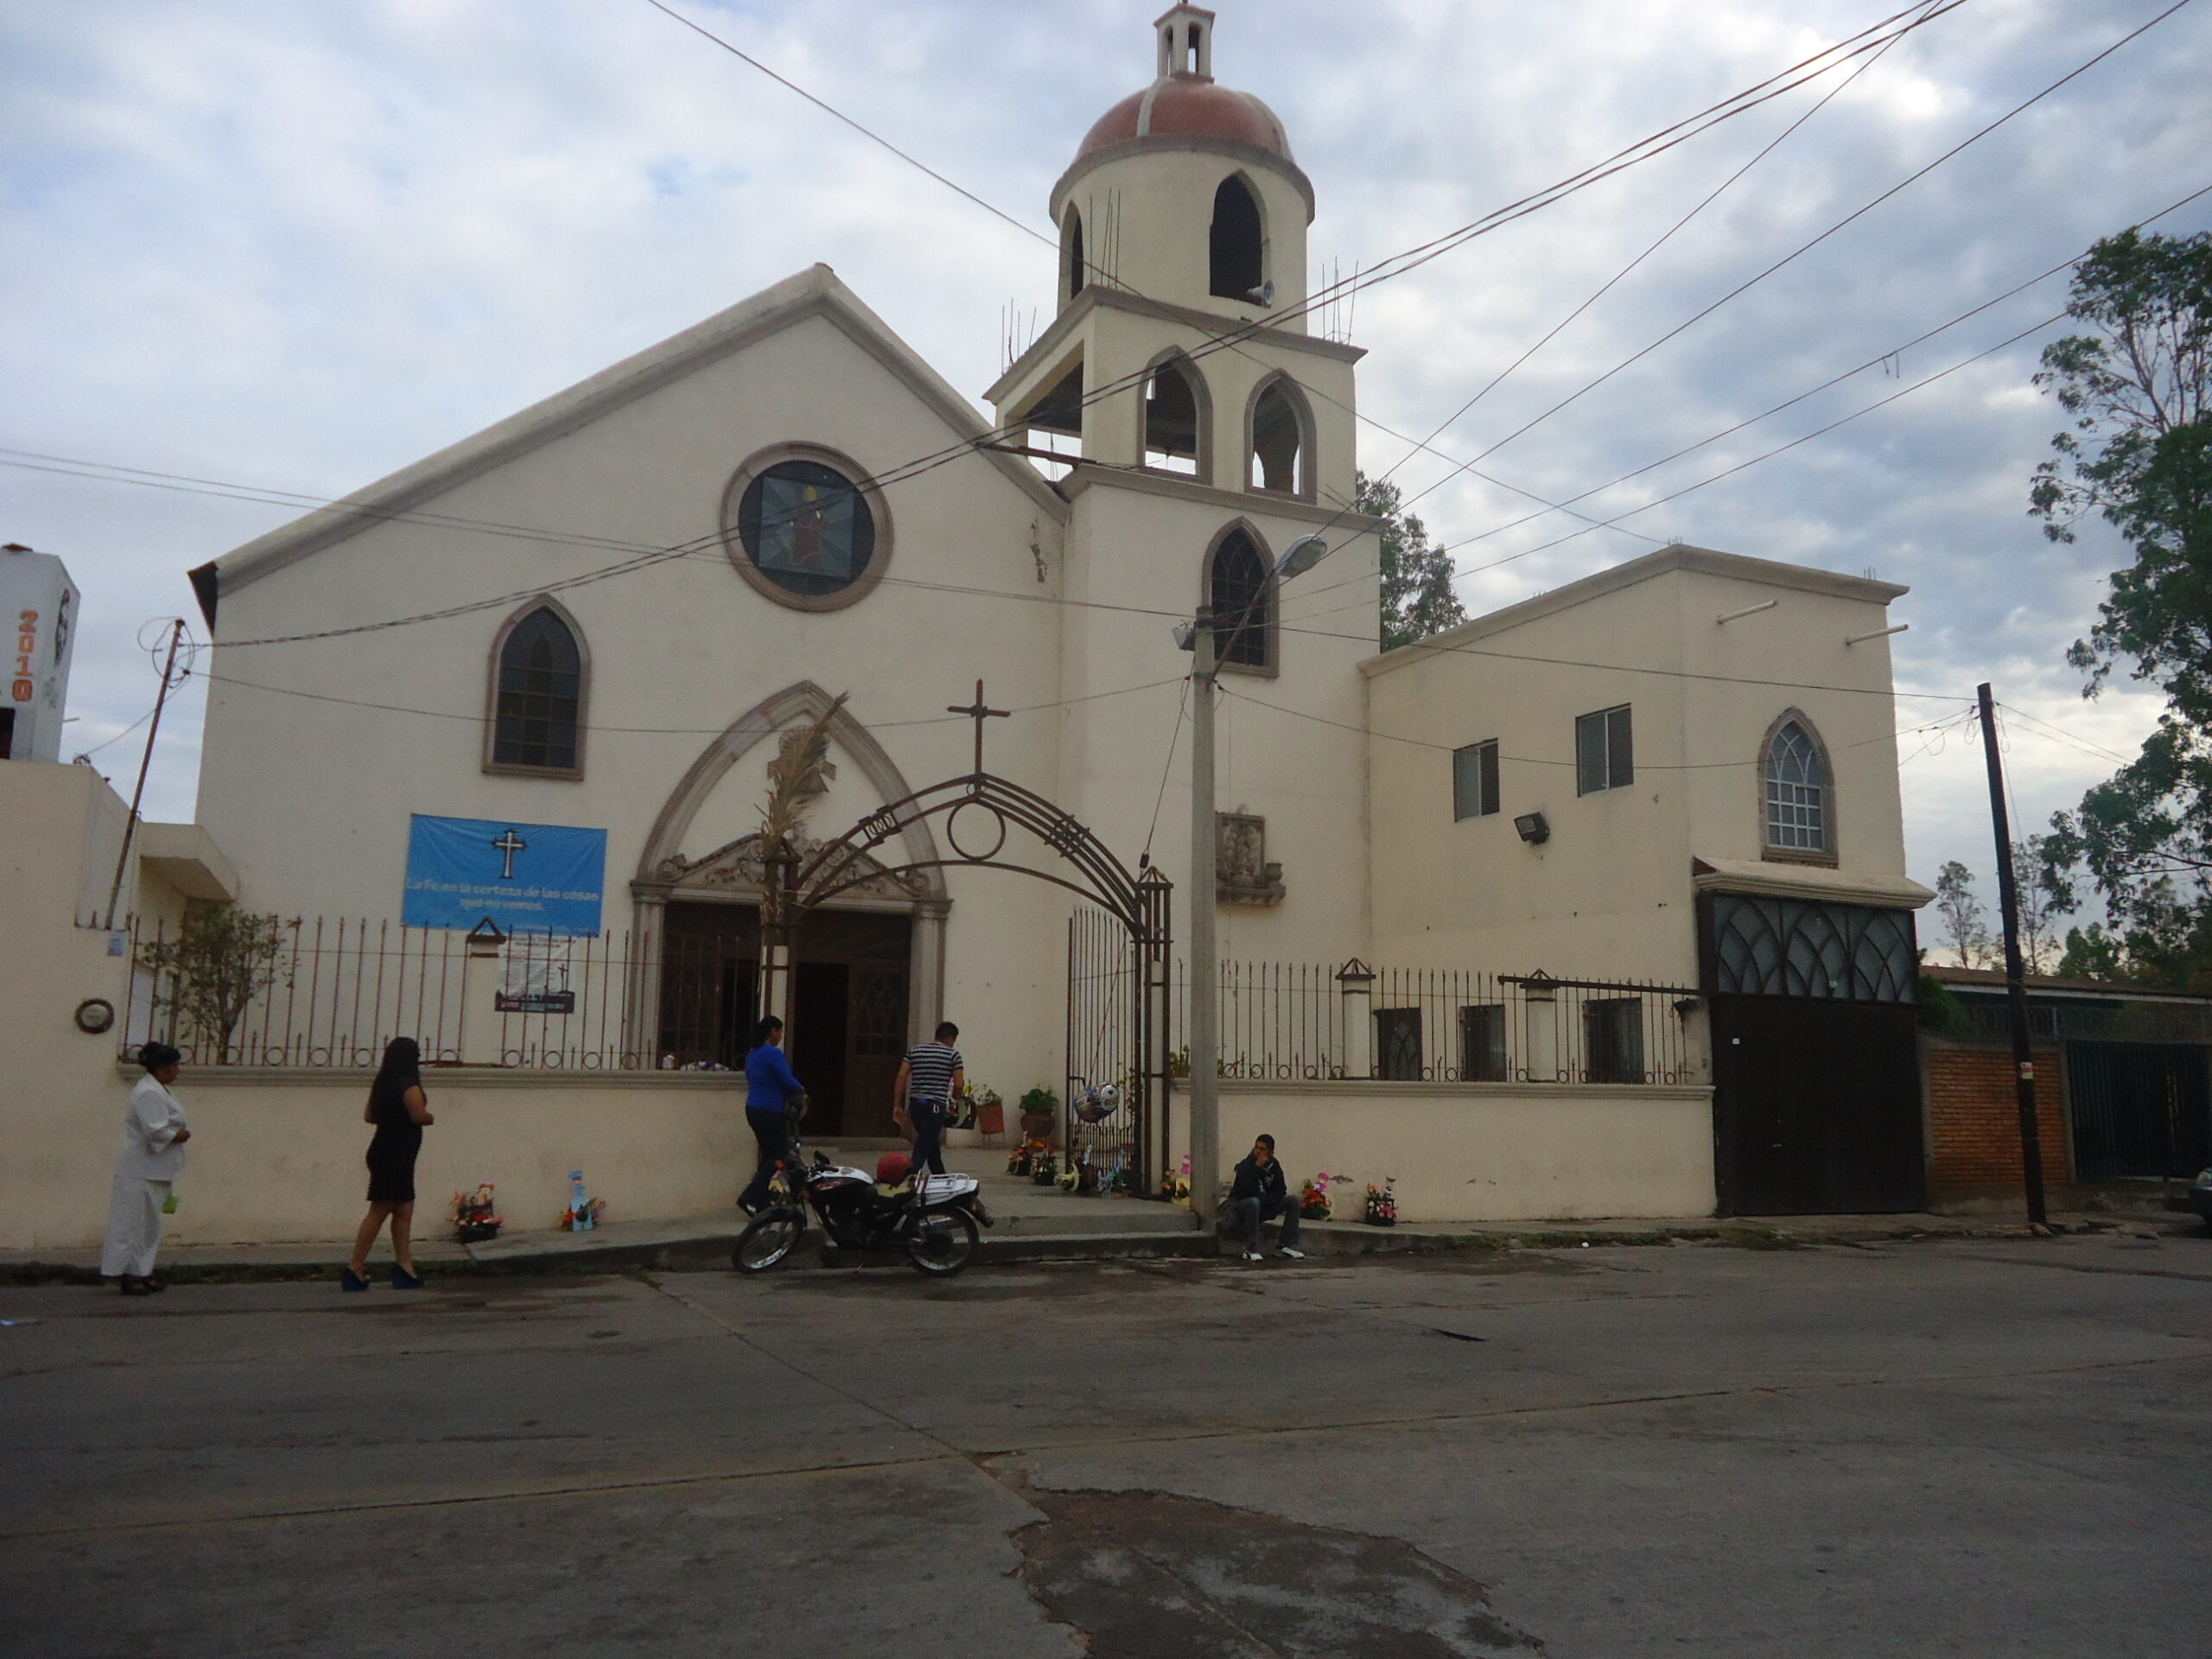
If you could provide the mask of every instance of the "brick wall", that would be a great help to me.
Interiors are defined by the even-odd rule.
[[[2012,1053],[2008,1047],[1928,1043],[1924,1046],[1931,1155],[1929,1185],[1933,1192],[2003,1185],[2018,1188],[2024,1179]],[[2056,1046],[2037,1044],[2031,1050],[2035,1062],[2040,1139],[2046,1182],[2061,1185],[2070,1180],[2064,1122],[2060,1051]]]

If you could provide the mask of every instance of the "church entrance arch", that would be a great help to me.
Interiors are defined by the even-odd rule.
[[[1072,1074],[1078,1046],[1092,1050],[1085,1081],[1120,1091],[1110,1116],[1071,1098],[1063,1103],[1064,1147],[1110,1148],[1125,1160],[1139,1192],[1150,1191],[1166,1144],[1155,1104],[1165,1105],[1168,1040],[1168,952],[1171,883],[1154,868],[1133,873],[1092,831],[1045,797],[984,768],[984,723],[1007,712],[988,708],[979,680],[973,704],[947,710],[972,719],[976,727],[973,770],[889,801],[835,838],[779,859],[764,922],[764,1007],[786,1008],[795,1033],[805,985],[804,943],[817,913],[846,896],[886,882],[942,882],[949,868],[1001,870],[1058,885],[1117,924],[1128,971],[1115,976],[1123,1003],[1104,1024],[1115,1052],[1100,1057],[1092,1032],[1077,1033],[1077,955],[1071,946],[1068,1036]]]
[[[771,879],[757,833],[738,836],[696,856],[683,850],[709,799],[738,766],[792,727],[818,719],[834,700],[819,684],[803,681],[760,701],[706,747],[672,791],[648,836],[632,885],[634,936],[640,943],[627,995],[636,1045],[662,1065],[741,1066],[752,1026],[761,1007],[762,924]],[[926,823],[902,840],[891,855],[925,868],[896,875],[871,856],[810,930],[797,963],[803,1007],[791,1010],[795,1061],[816,1087],[817,1132],[863,1136],[891,1133],[887,1103],[899,1057],[940,1018],[944,923],[950,905],[943,880],[926,869],[938,848]],[[868,730],[841,709],[830,724],[829,735],[879,799],[899,800],[912,792],[896,765]],[[798,850],[809,855],[822,844],[802,836]]]

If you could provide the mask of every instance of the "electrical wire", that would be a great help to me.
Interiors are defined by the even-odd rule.
[[[1351,287],[1333,283],[1300,302],[1210,337],[1185,355],[1194,358],[1238,346],[1264,330],[1300,316],[1336,296],[1405,274],[1460,245],[1668,150],[1836,67],[1829,62],[1810,75],[1798,73],[1841,52],[1843,60],[1881,48],[1889,37],[1880,32],[1923,7],[1916,3],[1758,83],[1516,202],[1356,273]],[[313,642],[429,622],[521,602],[538,593],[568,590],[686,555],[721,539],[718,531],[541,588],[379,621],[261,639],[219,642],[227,646]],[[910,480],[1023,429],[1007,425],[875,474],[865,482],[880,489]],[[979,205],[988,205],[722,40],[654,0],[647,2],[748,62]],[[1085,405],[1143,383],[1149,369],[1084,392]],[[523,527],[505,527],[505,533],[550,540]],[[220,486],[198,480],[194,493],[221,493]],[[1938,13],[1928,12],[1896,33],[1908,32]],[[6,463],[52,471],[56,467],[12,461]],[[371,518],[378,511],[364,503],[352,509]],[[188,487],[143,478],[150,486]]]
[[[1166,750],[1160,787],[1138,866],[1140,871],[1149,868],[1150,852],[1162,808],[1168,782],[1173,771],[1174,755],[1189,705],[1190,678],[1186,676],[1183,681],[1184,693],[1179,699],[1176,721]]]
[[[1231,700],[1285,715],[1376,740],[1445,753],[1456,753],[1459,746],[1372,730],[1249,696],[1224,686],[1224,695]],[[1841,752],[1879,742],[1893,742],[1907,735],[1953,727],[1973,712],[1970,707],[1961,714],[1837,746],[1831,752]],[[1634,766],[1637,772],[1681,772],[1720,770],[1763,765],[1761,759],[1703,763],[1660,764],[1637,760]],[[1574,768],[1579,761],[1500,754],[1500,761],[1518,765]],[[1953,696],[1943,700],[1971,703],[1971,700]]]
[[[1861,76],[1872,70],[1907,31],[1902,31],[1887,38],[1877,50],[1719,184],[1640,252],[1482,386],[1430,434],[1432,441],[1449,429],[1482,402],[1494,390],[1630,275]],[[1401,505],[1409,507],[1466,470],[1457,467],[1427,486]],[[1916,28],[1956,6],[1936,7],[1931,0],[1931,10],[1914,24]]]
[[[264,683],[209,671],[200,677],[225,685],[342,706],[483,724],[489,716],[483,712],[467,713],[396,705]],[[1180,683],[1185,677],[1169,677],[1140,684],[1017,707],[1007,712],[1018,715],[1068,707],[1128,695]],[[709,728],[648,727],[607,725],[594,721],[588,728],[595,733],[630,735],[721,736],[730,729],[728,723]],[[868,722],[870,731],[963,723],[969,716],[949,714],[943,715]]]
[[[1733,289],[1658,338],[1478,453],[1474,459],[1479,461],[1514,441],[1783,268],[2003,126],[2192,3],[2189,0],[2175,0],[2163,11],[1950,148],[1937,157]]]

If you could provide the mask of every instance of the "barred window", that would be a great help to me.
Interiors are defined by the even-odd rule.
[[[495,765],[574,773],[579,767],[582,680],[582,654],[575,634],[550,605],[541,605],[512,627],[501,647],[499,658],[493,760]]]
[[[1765,842],[1770,851],[1822,854],[1829,851],[1828,775],[1817,741],[1803,722],[1789,718],[1774,734],[1764,757],[1764,780]]]

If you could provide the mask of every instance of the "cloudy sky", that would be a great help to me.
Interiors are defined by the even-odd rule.
[[[958,385],[978,393],[1000,370],[1003,313],[1050,315],[1052,256],[640,0],[0,0],[1,447],[325,499],[353,490],[821,259]],[[1471,610],[1510,601],[1675,539],[1911,583],[1896,657],[1901,689],[1960,699],[1901,702],[1901,726],[1960,709],[1980,678],[2057,733],[2012,721],[2011,762],[2022,813],[2037,824],[2134,747],[2157,704],[2127,688],[2087,704],[2064,659],[2122,553],[2106,532],[2055,547],[2024,514],[2026,480],[2058,421],[2029,382],[2046,327],[1845,427],[1602,531],[1557,512],[1508,529],[1530,503],[1580,495],[1860,365],[1874,365],[1783,412],[1580,504],[1602,519],[1669,496],[2030,330],[2063,306],[2063,273],[1891,358],[1893,350],[2212,181],[2212,4],[2190,4],[1695,326],[1484,459],[1480,481],[1369,427],[1362,465],[1428,494],[1416,509],[1462,564]],[[1320,196],[1313,258],[1346,273],[1486,214],[1878,21],[1884,0],[1224,0],[1215,70],[1278,111]],[[2171,0],[1970,0],[1892,47],[1436,442],[1466,461],[2155,16]],[[1048,189],[1096,116],[1150,77],[1156,0],[671,3],[1040,232]],[[1845,79],[1847,69],[1358,297],[1363,412],[1400,433],[1427,434]],[[138,643],[152,619],[194,613],[183,572],[289,518],[278,506],[11,466],[0,468],[0,537],[63,555],[86,594],[67,753],[113,740],[149,708],[157,678]],[[1902,745],[1911,868],[1925,880],[1947,857],[1991,864],[1978,751],[1955,731]],[[189,691],[164,727],[148,810],[190,816],[199,700]],[[143,727],[95,755],[126,790]],[[1360,601],[1316,575],[1294,614]],[[2211,195],[2159,222],[2176,233],[2212,226]]]

